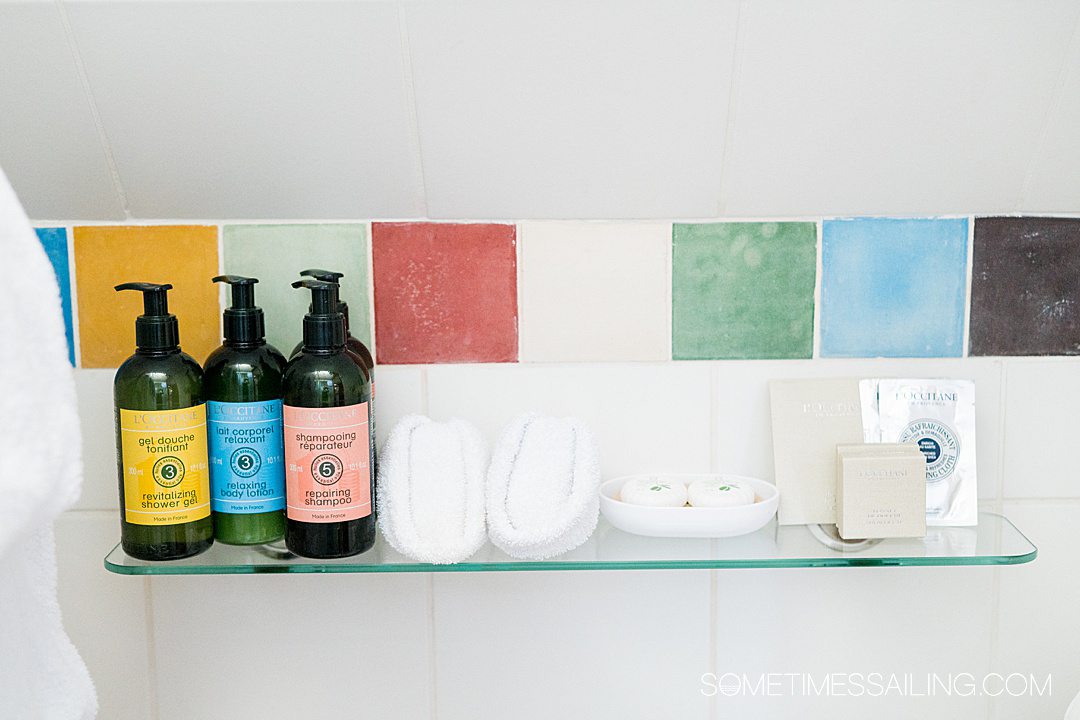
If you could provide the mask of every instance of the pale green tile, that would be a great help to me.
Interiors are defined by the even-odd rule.
[[[672,276],[673,354],[674,359],[736,359],[811,358],[813,349],[813,309],[816,268],[816,224],[791,222],[787,223],[739,223],[675,224],[673,230],[673,272]]]
[[[223,228],[224,269],[228,273],[258,277],[260,281],[256,288],[257,303],[266,311],[267,340],[287,355],[301,339],[303,317],[311,297],[307,291],[290,287],[303,269],[316,267],[342,272],[342,299],[349,304],[351,333],[370,347],[371,332],[369,307],[368,236],[366,224],[300,224],[296,225],[230,225]]]

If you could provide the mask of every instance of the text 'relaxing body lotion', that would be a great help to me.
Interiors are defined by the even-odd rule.
[[[231,284],[232,305],[223,312],[224,343],[207,358],[204,370],[204,386],[207,402],[211,497],[215,538],[224,543],[242,545],[266,543],[281,539],[285,532],[285,468],[282,423],[282,375],[287,361],[276,348],[266,343],[263,311],[254,303],[255,278],[227,275],[212,280]]]
[[[304,317],[303,346],[300,354],[290,360],[284,374],[283,408],[287,507],[286,545],[291,552],[307,558],[332,558],[353,555],[372,548],[376,536],[370,452],[370,383],[361,366],[347,353],[344,317],[338,308],[338,285],[309,278],[295,282],[294,287],[307,287],[312,293],[311,311]]]
[[[114,289],[142,291],[145,312],[136,319],[136,352],[118,368],[114,382],[122,547],[129,556],[146,560],[168,560],[192,556],[212,546],[213,538],[202,370],[196,361],[180,349],[177,317],[168,312],[167,291],[173,286],[149,283],[124,283]]]

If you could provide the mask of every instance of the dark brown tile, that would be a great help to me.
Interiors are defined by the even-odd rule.
[[[1080,219],[995,217],[975,219],[970,332],[970,354],[982,356],[1005,355],[1080,355]]]

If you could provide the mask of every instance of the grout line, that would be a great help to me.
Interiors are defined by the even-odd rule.
[[[66,234],[68,262],[68,276],[71,309],[72,331],[72,340],[74,360],[74,368],[78,370],[82,366],[80,325],[79,318],[77,277],[75,264],[74,233],[74,226],[67,224],[64,228]]]
[[[814,294],[812,354],[811,359],[819,359],[821,355],[821,313],[823,293],[824,272],[823,263],[823,219],[818,219],[815,224],[816,228],[816,272]]]
[[[674,236],[674,223],[669,223],[667,237],[667,251],[665,255],[666,286],[664,300],[666,304],[666,331],[667,343],[665,360],[670,361],[674,359],[674,264],[674,253],[675,249]]]
[[[411,134],[414,141],[412,145],[414,166],[419,182],[420,206],[423,216],[429,216],[427,188],[419,126],[419,118],[416,97],[410,38],[408,28],[406,7],[400,2],[397,7],[397,15],[399,34],[399,42],[402,59],[402,68],[406,105],[405,111],[409,122]]]
[[[435,586],[433,573],[428,573],[428,641],[429,645],[428,652],[430,683],[430,715],[433,720],[437,720],[438,714],[437,683],[437,667],[436,646],[437,640],[435,618]]]
[[[740,0],[736,9],[735,28],[731,59],[732,64],[724,131],[722,139],[720,171],[717,206],[717,215],[722,216],[727,205],[726,201],[727,179],[730,173],[731,152],[734,142],[734,132],[739,82],[741,74],[742,50],[740,41],[743,34],[741,30],[743,19],[744,0]]]
[[[525,293],[524,258],[524,249],[526,234],[525,229],[528,223],[520,223],[515,225],[515,274],[516,286],[515,290],[517,343],[517,363],[527,362],[531,360],[525,357],[525,350],[526,344],[524,340],[528,335],[526,328],[523,300]]]
[[[429,389],[428,366],[420,366],[420,396],[421,414],[426,417],[430,417],[429,402]]]
[[[150,695],[151,717],[156,720],[160,717],[160,711],[157,658],[156,635],[154,620],[154,608],[151,577],[144,577],[145,622],[147,634],[147,663]]]
[[[128,198],[121,180],[117,163],[92,91],[89,79],[67,10],[62,0],[55,0],[55,5],[59,14],[69,49],[71,53],[79,83],[83,90],[102,148],[108,170],[123,213],[127,221],[132,218]]]
[[[1018,213],[1025,206],[1037,163],[1043,152],[1046,144],[1052,118],[1057,114],[1063,100],[1068,80],[1071,74],[1071,59],[1074,53],[1080,51],[1080,11],[1073,20],[1073,28],[1066,46],[1058,72],[1052,96],[1046,111],[1034,149],[1029,159],[1022,186],[1016,204]]]
[[[377,359],[375,298],[374,287],[375,272],[374,263],[374,247],[373,222],[369,221],[365,225],[367,233],[368,242],[367,255],[366,259],[368,264],[367,270],[368,320],[369,325],[370,345],[369,349],[376,366],[378,365]]]
[[[996,451],[997,455],[998,475],[995,497],[995,508],[998,513],[1002,513],[1005,490],[1005,459],[1006,449],[1008,445],[1006,436],[1007,428],[1006,418],[1008,403],[1008,381],[1009,363],[1002,360],[1000,364],[1001,370],[999,391],[1001,404],[998,419],[998,427],[1000,442]]]
[[[718,675],[718,657],[719,649],[718,626],[719,614],[718,610],[719,592],[719,570],[710,569],[709,588],[709,633],[707,669],[714,681]],[[710,720],[716,720],[719,716],[719,693],[714,693],[710,699],[708,716]],[[711,545],[715,548],[716,540],[712,540]]]
[[[966,358],[970,356],[970,341],[973,273],[974,265],[974,247],[975,215],[968,218],[966,253],[964,312],[962,330],[962,340],[961,357]]]

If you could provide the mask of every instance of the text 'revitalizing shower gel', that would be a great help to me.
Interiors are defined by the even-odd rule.
[[[265,340],[264,312],[254,303],[254,278],[226,275],[212,280],[231,284],[232,305],[223,312],[224,343],[209,356],[205,363],[204,386],[207,403],[211,498],[215,538],[224,543],[242,545],[266,543],[283,538],[285,530],[285,468],[282,423],[282,375],[286,362],[282,354]]]
[[[202,369],[194,359],[180,350],[177,318],[168,312],[167,293],[171,284],[127,283],[115,286],[116,291],[135,290],[143,293],[144,313],[136,319],[136,351],[118,368],[114,382],[122,547],[129,556],[146,560],[168,560],[192,556],[212,546],[213,538]]]
[[[308,278],[296,282],[292,286],[308,288],[312,294],[311,311],[305,315],[301,353],[289,361],[284,374],[284,420],[287,508],[286,544],[290,551],[303,557],[326,558],[350,556],[372,548],[376,536],[370,456],[370,384],[363,370],[346,352],[345,321],[338,307],[338,285]]]

